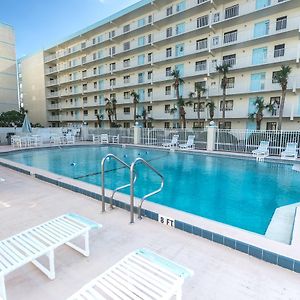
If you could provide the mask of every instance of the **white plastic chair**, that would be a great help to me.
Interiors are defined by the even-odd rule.
[[[108,134],[101,134],[100,137],[100,143],[103,144],[108,144],[109,142],[109,138]]]
[[[187,142],[184,144],[179,144],[179,148],[184,149],[194,149],[195,147],[194,141],[195,137],[195,135],[189,135],[188,138]]]
[[[177,147],[178,143],[179,135],[173,135],[172,139],[170,143],[164,143],[163,142],[162,147],[169,148],[173,147]]]
[[[297,147],[297,143],[291,142],[289,143],[287,143],[286,148],[281,154],[281,158],[284,159],[290,158],[295,160],[296,159],[297,159],[298,154]]]
[[[112,136],[111,135],[111,139],[112,143],[117,144],[119,144],[119,133],[118,135]]]
[[[45,223],[22,232],[4,240],[0,240],[0,299],[6,300],[5,277],[10,273],[28,263],[32,263],[51,279],[55,279],[54,250],[58,247],[65,244],[84,255],[85,256],[89,256],[90,252],[89,247],[89,231],[92,229],[98,229],[103,226],[76,214],[66,214],[62,216],[51,220]],[[80,237],[80,236],[84,238],[84,247],[82,248],[70,242],[74,239]],[[47,256],[49,263],[49,267],[44,266],[37,259],[43,256]]]
[[[269,146],[270,142],[268,141],[261,141],[259,146],[258,149],[252,151],[252,155],[258,160],[260,160],[268,156],[269,156]]]
[[[192,271],[147,249],[138,249],[125,257],[105,272],[87,284],[80,290],[67,300],[98,299],[150,299],[155,300],[162,299],[166,300],[171,299],[175,296],[177,300],[182,299],[182,286],[185,279],[193,275]]]
[[[100,135],[96,135],[94,134],[93,133],[92,138],[93,143],[100,143]]]

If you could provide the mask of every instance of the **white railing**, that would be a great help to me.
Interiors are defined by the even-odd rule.
[[[89,132],[90,138],[91,140],[93,134],[97,135],[104,134],[108,134],[110,137],[115,136],[119,136],[119,143],[122,144],[133,144],[134,142],[134,129],[132,128],[89,128]]]
[[[300,139],[300,131],[290,131],[258,130],[222,129],[218,129],[216,135],[216,140],[215,149],[218,151],[226,151],[233,152],[250,153],[254,150],[257,149],[261,141],[269,141],[270,145],[269,149],[270,155],[280,155],[282,151],[284,151],[286,146],[288,142],[293,142],[297,143],[299,149]]]

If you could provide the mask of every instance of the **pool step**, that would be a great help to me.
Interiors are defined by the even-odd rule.
[[[290,244],[292,235],[294,221],[295,217],[296,207],[300,206],[300,202],[280,207],[275,210],[275,211],[271,221],[267,229],[265,236],[269,239],[275,240],[283,243]]]

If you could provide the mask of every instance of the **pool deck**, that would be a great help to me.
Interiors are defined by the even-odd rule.
[[[164,226],[147,218],[130,225],[128,212],[117,208],[102,214],[100,208],[100,203],[90,198],[38,180],[34,178],[0,166],[0,177],[6,181],[0,181],[0,218],[1,222],[0,239],[6,238],[23,230],[68,212],[78,213],[104,225],[102,229],[91,234],[91,254],[89,258],[84,257],[64,245],[56,250],[56,279],[51,281],[30,263],[7,276],[6,284],[8,296],[8,300],[30,299],[35,300],[65,299],[77,290],[84,284],[105,270],[130,252],[137,248],[146,247],[193,270],[195,274],[192,278],[186,280],[183,290],[183,299],[300,299],[300,274],[276,266],[221,245],[182,231]]]

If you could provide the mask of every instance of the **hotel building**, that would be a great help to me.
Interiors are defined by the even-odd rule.
[[[45,115],[44,125],[55,126],[79,125],[86,121],[91,127],[97,126],[97,114],[103,117],[102,126],[109,127],[105,104],[105,98],[117,99],[117,123],[124,127],[133,127],[133,101],[130,95],[132,90],[139,94],[138,114],[146,113],[148,127],[165,128],[176,126],[178,119],[178,110],[174,112],[177,102],[171,74],[173,69],[178,69],[185,83],[180,86],[180,94],[187,102],[191,92],[195,92],[195,85],[204,84],[207,90],[200,104],[201,123],[197,123],[197,103],[186,107],[187,127],[202,127],[208,125],[209,113],[205,104],[212,100],[215,104],[214,119],[217,124],[222,116],[221,106],[222,102],[221,76],[216,70],[216,66],[225,62],[231,65],[228,75],[229,84],[226,93],[226,128],[255,129],[255,122],[248,119],[249,114],[255,112],[255,97],[264,97],[265,104],[274,103],[274,110],[270,112],[265,110],[261,129],[275,129],[278,121],[279,104],[281,97],[281,88],[274,78],[274,74],[283,65],[292,66],[285,105],[283,129],[300,129],[300,71],[299,67],[300,51],[300,2],[296,0],[242,0],[236,1],[214,0],[183,0],[177,1],[143,0],[75,34],[63,41],[41,52],[39,59],[39,67],[36,72],[27,72],[25,77],[34,76],[30,81],[38,82],[43,91],[36,102],[28,101],[32,96],[29,88],[23,100],[25,107],[30,112],[33,105]],[[21,60],[22,77],[24,81],[26,69],[31,65],[32,56]]]
[[[12,110],[18,110],[18,102],[17,79],[16,63],[15,42],[15,38],[14,29],[10,26],[6,24],[0,22],[0,113]]]

